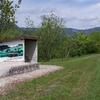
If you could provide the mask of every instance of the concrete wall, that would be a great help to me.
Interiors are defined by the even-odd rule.
[[[37,54],[37,41],[29,40],[25,40],[25,60],[26,62],[37,63],[37,57],[38,59]]]
[[[15,40],[17,41],[6,42],[0,43],[0,62],[9,61],[24,61],[24,40]],[[18,49],[22,48],[21,49],[21,50]],[[7,48],[7,46],[8,46],[8,47]],[[16,50],[16,48],[17,48],[17,49]],[[19,51],[18,52],[18,50],[19,50]],[[21,52],[20,53],[20,51],[21,51]]]
[[[35,63],[36,65],[38,57],[38,52],[37,54],[38,48],[37,50],[38,46],[37,48],[38,44],[37,46],[37,41],[32,40],[28,39],[24,39],[26,40],[19,40],[7,42],[0,43],[0,62],[9,61],[16,61],[14,62],[19,61],[28,62]],[[23,54],[19,55],[21,54],[17,54],[20,52],[16,51],[19,50],[20,49],[19,44],[22,45],[21,49],[22,47],[21,51],[23,51]],[[17,50],[15,49],[17,48]]]

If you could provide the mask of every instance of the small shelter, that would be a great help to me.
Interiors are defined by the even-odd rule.
[[[37,44],[38,46],[37,42],[37,38],[33,37],[29,38],[31,37],[21,37],[19,38],[10,39],[6,40],[0,41],[0,62],[4,62],[7,61],[7,62],[11,61],[9,62],[14,61],[12,62],[16,61],[15,62],[19,61],[24,62],[37,63],[38,55],[37,57],[38,53],[37,46],[38,48]]]

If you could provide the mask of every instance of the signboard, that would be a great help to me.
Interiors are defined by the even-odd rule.
[[[1,63],[3,61],[10,61],[8,60],[12,61],[16,60],[14,61],[21,60],[22,59],[23,61],[24,52],[24,48],[23,50],[24,46],[24,45],[22,41],[11,41],[13,42],[9,42],[0,44],[0,59]]]

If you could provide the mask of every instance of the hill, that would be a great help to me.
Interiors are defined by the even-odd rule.
[[[65,28],[64,31],[65,29],[65,33],[69,34],[67,35],[72,35],[76,33],[81,32],[87,34],[89,34],[95,32],[100,32],[100,27],[94,27],[96,28],[87,29],[83,29],[85,30],[71,28]]]
[[[69,35],[72,35],[78,32],[82,32],[86,34],[89,34],[93,32],[100,32],[100,27],[96,27],[94,28],[81,30],[72,28],[64,28],[64,32]],[[23,32],[24,33],[34,32],[39,28],[34,28],[30,29],[32,28],[26,28],[22,27],[20,28]]]

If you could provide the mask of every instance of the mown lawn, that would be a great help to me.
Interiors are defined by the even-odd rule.
[[[40,78],[26,82],[22,83],[17,85],[15,89],[10,91],[9,94],[0,97],[0,100],[100,100],[100,54],[93,55],[76,58],[68,59],[64,59],[63,61],[59,59],[60,60],[52,60],[49,62],[44,63],[47,64],[52,64],[59,65],[64,67],[64,69]]]

